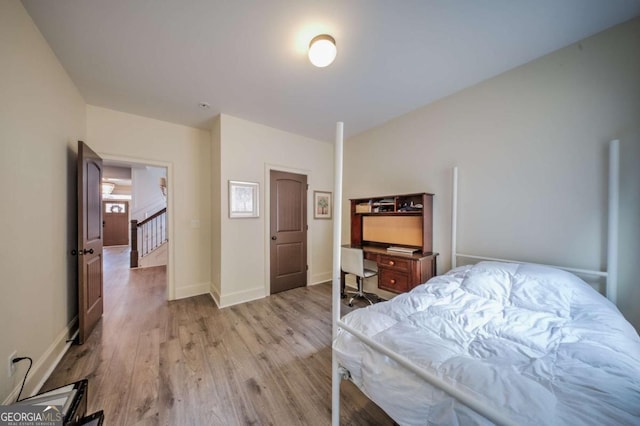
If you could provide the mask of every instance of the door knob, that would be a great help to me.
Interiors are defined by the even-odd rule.
[[[83,254],[93,254],[94,252],[94,251],[92,248],[88,250],[86,249],[83,250]]]
[[[277,241],[277,237],[276,236],[272,236],[271,239],[275,241],[276,239]]]

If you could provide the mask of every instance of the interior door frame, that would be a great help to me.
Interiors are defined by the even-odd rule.
[[[307,183],[311,188],[312,176],[311,171],[306,169],[301,169],[266,163],[265,166],[265,175],[264,196],[265,203],[264,212],[265,216],[264,223],[265,232],[264,237],[265,268],[264,275],[264,297],[270,296],[270,282],[271,276],[270,263],[271,231],[270,227],[271,219],[270,215],[271,209],[270,197],[271,191],[270,184],[270,175],[271,171],[277,171],[298,174],[307,176]],[[311,283],[310,278],[313,265],[310,261],[312,258],[312,226],[308,226],[307,235],[307,255],[306,264],[310,266],[306,272],[307,278],[307,287]],[[311,219],[310,214],[314,209],[307,208],[307,224],[311,225]],[[307,191],[307,206],[312,206],[309,193],[312,191]]]
[[[155,160],[136,157],[130,157],[100,152],[99,154],[105,163],[111,161],[166,168],[167,172],[167,231],[168,247],[167,272],[166,270],[167,277],[166,300],[175,300],[175,283],[173,262],[174,260],[174,223],[173,192],[174,187],[173,180],[174,174],[173,163]]]

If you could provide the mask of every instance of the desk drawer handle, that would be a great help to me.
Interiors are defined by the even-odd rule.
[[[394,285],[396,281],[395,279],[391,279],[390,282],[390,284]]]
[[[392,260],[391,260],[387,263],[391,266],[392,266],[396,263]]]

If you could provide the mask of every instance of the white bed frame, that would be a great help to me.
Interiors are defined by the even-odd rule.
[[[516,423],[497,408],[485,405],[476,400],[474,396],[458,389],[429,372],[422,369],[407,358],[394,352],[344,323],[340,319],[340,261],[342,202],[343,136],[343,122],[338,122],[336,128],[336,139],[334,155],[334,202],[332,307],[332,342],[337,338],[338,327],[344,329],[375,350],[387,356],[435,387],[440,389],[494,423],[502,425],[516,425]],[[615,304],[617,299],[617,246],[618,224],[619,170],[619,140],[612,140],[609,147],[608,228],[607,255],[607,271],[598,271],[546,265],[583,275],[597,276],[606,278],[606,297]],[[453,168],[451,256],[452,268],[456,266],[458,257],[479,260],[489,260],[505,262],[526,263],[519,261],[484,257],[457,252],[457,202],[458,168]],[[332,426],[338,426],[340,418],[340,380],[348,378],[348,372],[338,364],[336,356],[332,352]]]

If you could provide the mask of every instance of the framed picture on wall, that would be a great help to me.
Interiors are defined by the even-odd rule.
[[[324,191],[314,191],[314,219],[332,219],[332,193]]]
[[[254,182],[230,181],[229,182],[229,218],[255,218],[259,217],[259,211],[258,207],[259,203],[259,183]]]

